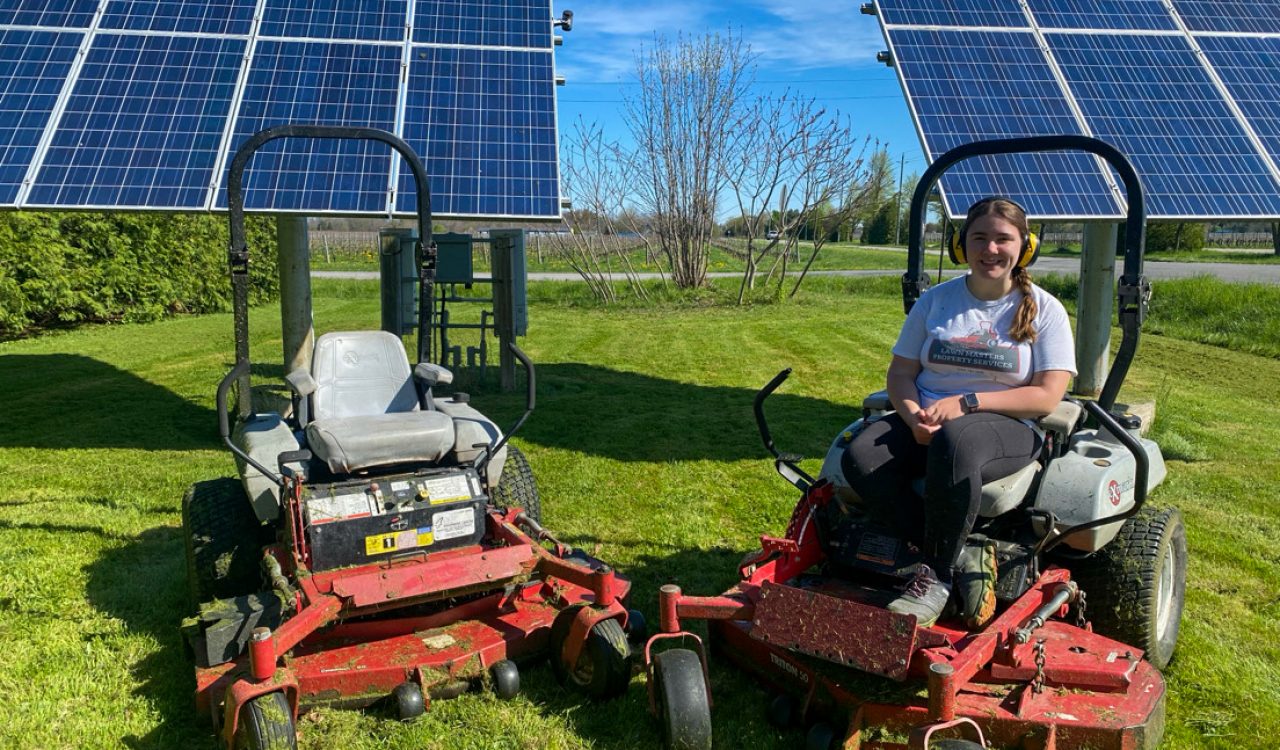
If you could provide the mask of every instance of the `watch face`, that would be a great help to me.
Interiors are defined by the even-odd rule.
[[[964,394],[962,401],[966,411],[972,411],[977,409],[978,405],[978,399],[975,393]]]

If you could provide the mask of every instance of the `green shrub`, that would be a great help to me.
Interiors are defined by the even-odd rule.
[[[894,238],[898,215],[898,207],[896,201],[891,200],[883,203],[866,225],[861,237],[862,244],[880,245],[890,243]]]
[[[1208,224],[1188,222],[1148,222],[1146,231],[1145,250],[1149,253],[1181,251],[1201,251],[1205,246]]]
[[[210,215],[7,212],[0,215],[0,337],[17,337],[39,329],[93,322],[133,322],[154,320],[173,313],[229,310],[231,295],[225,256],[229,242],[226,218]],[[246,226],[251,252],[251,301],[260,302],[274,297],[278,290],[273,220],[253,217]]]

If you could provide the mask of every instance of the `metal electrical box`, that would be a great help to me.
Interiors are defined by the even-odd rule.
[[[474,284],[473,253],[473,239],[470,234],[454,233],[443,233],[433,235],[437,246],[437,259],[436,282],[441,283],[459,283],[469,285]]]
[[[414,229],[386,228],[379,231],[381,304],[381,328],[398,336],[409,334],[415,330],[418,320],[418,271],[415,253],[417,233]]]

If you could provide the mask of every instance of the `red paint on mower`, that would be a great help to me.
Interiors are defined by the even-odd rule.
[[[651,706],[655,708],[653,646],[682,639],[693,642],[706,667],[701,640],[682,626],[685,619],[708,619],[710,635],[719,653],[777,690],[791,695],[804,722],[823,720],[843,729],[844,750],[925,749],[931,741],[946,737],[965,738],[991,748],[1015,747],[1021,750],[1144,750],[1157,747],[1163,732],[1166,687],[1158,671],[1142,658],[1143,652],[1063,620],[1076,590],[1067,570],[1051,567],[987,626],[975,632],[943,624],[918,628],[914,616],[896,614],[869,603],[869,589],[846,581],[803,574],[823,560],[811,512],[830,498],[830,485],[816,485],[798,504],[785,540],[762,538],[762,551],[741,569],[742,581],[718,597],[685,596],[677,586],[664,586],[659,595],[659,628],[645,650]]]
[[[257,696],[283,690],[295,715],[313,706],[364,707],[389,696],[396,687],[409,681],[420,688],[425,703],[458,695],[477,683],[496,662],[532,657],[547,651],[552,623],[566,609],[580,605],[559,658],[574,665],[594,624],[612,618],[625,624],[628,614],[623,605],[630,583],[599,562],[580,554],[570,559],[562,548],[549,551],[517,527],[518,508],[506,513],[490,510],[483,544],[419,556],[412,559],[295,576],[298,589],[296,612],[272,632],[261,628],[239,659],[213,667],[196,669],[196,699],[199,710],[210,714],[229,748],[233,746],[244,705]],[[413,615],[413,605],[463,598],[463,602],[429,614]],[[271,552],[281,558],[285,551],[276,546]]]

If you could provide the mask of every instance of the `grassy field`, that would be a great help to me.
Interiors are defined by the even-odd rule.
[[[0,748],[215,748],[209,725],[192,708],[193,679],[176,630],[185,608],[179,500],[190,482],[233,472],[232,460],[218,445],[212,391],[231,362],[231,317],[219,315],[77,331],[0,345],[0,379],[5,397],[0,432],[0,680]],[[570,543],[589,549],[634,578],[637,604],[653,621],[657,586],[676,581],[689,593],[718,593],[731,582],[733,565],[762,532],[781,533],[796,499],[766,461],[750,413],[754,391],[785,365],[796,372],[771,403],[771,423],[780,446],[816,457],[833,433],[852,419],[862,395],[881,386],[889,347],[903,318],[895,279],[814,279],[795,303],[734,308],[721,304],[728,291],[609,311],[590,305],[578,285],[533,284],[530,335],[521,343],[539,366],[539,408],[515,441],[527,452],[541,485],[545,521]],[[1274,502],[1280,495],[1280,341],[1272,324],[1269,357],[1158,335],[1145,336],[1122,399],[1159,399],[1155,434],[1169,453],[1169,477],[1152,502],[1179,506],[1186,517],[1190,555],[1188,600],[1179,649],[1167,672],[1169,707],[1166,749],[1264,747],[1280,735],[1280,513]],[[524,670],[525,693],[507,704],[480,693],[441,703],[416,724],[401,725],[384,712],[317,711],[302,719],[302,748],[632,748],[658,745],[640,677],[622,699],[597,706],[559,689],[545,667]],[[800,734],[775,731],[763,718],[768,696],[738,673],[716,663],[712,670],[717,747],[788,748],[802,743]],[[377,321],[377,288],[372,282],[316,284],[316,319],[319,330],[370,326]],[[257,361],[279,361],[278,312],[273,305],[254,311],[251,342]],[[472,384],[475,403],[507,424],[518,415],[522,396]],[[1157,285],[1156,299],[1172,298],[1183,281]]]

